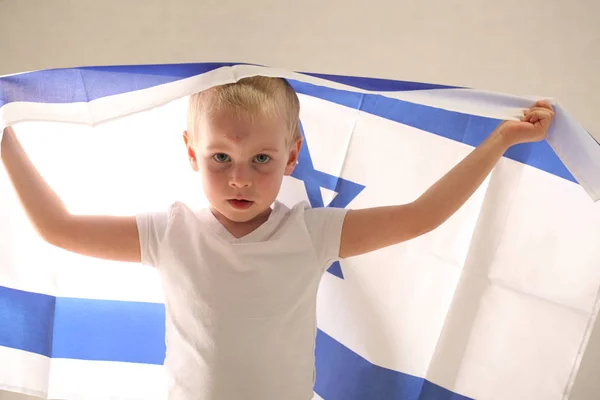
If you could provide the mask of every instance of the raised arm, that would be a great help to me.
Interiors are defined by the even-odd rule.
[[[345,258],[365,253],[412,239],[435,229],[443,223],[459,209],[471,196],[482,183],[509,147],[519,143],[540,141],[545,138],[554,116],[553,108],[546,102],[537,102],[535,106],[525,111],[523,119],[519,121],[504,121],[487,139],[415,201],[408,204],[348,211],[346,215],[342,231],[340,250],[340,257]]]
[[[137,226],[135,217],[97,216],[83,216],[70,214],[64,204],[39,173],[25,152],[18,140],[12,128],[8,127],[4,130],[1,145],[1,158],[22,205],[35,229],[45,241],[53,245],[78,254],[98,258],[117,261],[134,262],[140,262],[140,247]]]

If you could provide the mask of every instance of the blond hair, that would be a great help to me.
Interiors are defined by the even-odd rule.
[[[242,79],[235,83],[216,86],[190,96],[188,108],[188,131],[191,136],[192,141],[196,141],[201,118],[205,115],[217,112],[225,107],[238,111],[243,111],[251,116],[262,115],[283,119],[286,124],[288,136],[288,143],[292,143],[301,137],[299,122],[300,103],[297,95],[286,79],[260,76],[255,76]]]

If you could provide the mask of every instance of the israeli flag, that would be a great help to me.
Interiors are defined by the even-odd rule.
[[[600,304],[600,208],[594,201],[600,199],[600,145],[555,101],[556,118],[547,141],[512,147],[472,198],[440,228],[414,240],[332,265],[322,279],[318,301],[315,399],[336,400],[369,399],[428,400],[432,399],[547,400],[568,398]],[[0,77],[0,128],[12,124],[35,165],[73,213],[125,215],[164,209],[174,200],[206,205],[187,162],[181,134],[185,128],[186,98],[194,92],[254,75],[286,77],[299,94],[304,145],[294,175],[285,179],[279,199],[290,206],[306,199],[314,207],[360,208],[399,204],[412,201],[476,147],[504,119],[515,119],[539,97],[525,98],[464,88],[384,80],[296,73],[247,64],[192,64],[95,67],[39,71]],[[162,366],[165,352],[163,296],[156,271],[142,265],[109,262],[76,255],[45,244],[33,231],[2,168],[0,172],[0,389],[53,399],[165,399],[167,388]]]

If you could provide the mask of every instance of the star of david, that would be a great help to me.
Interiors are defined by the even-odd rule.
[[[300,128],[303,139],[303,144],[299,156],[298,162],[291,176],[302,181],[303,181],[312,208],[325,207],[324,201],[321,192],[321,188],[325,188],[338,193],[326,207],[345,208],[365,187],[365,186],[334,175],[331,175],[315,169],[310,154],[309,145],[308,145],[302,124],[300,122]],[[343,279],[343,273],[339,262],[334,262],[327,271],[335,276]]]

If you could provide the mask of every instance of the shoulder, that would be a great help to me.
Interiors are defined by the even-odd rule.
[[[171,219],[175,217],[183,217],[189,219],[195,217],[199,217],[204,209],[192,209],[189,205],[185,203],[180,201],[176,201],[169,205],[166,211],[166,215]]]
[[[349,210],[348,209],[328,207],[319,207],[315,208],[309,208],[305,209],[304,214],[304,218],[308,227],[310,228],[319,227],[333,223],[337,224],[341,224],[345,218],[346,215]]]
[[[186,238],[190,238],[197,237],[203,224],[201,222],[202,210],[198,211],[194,210],[183,202],[174,202],[161,211],[151,211],[140,213],[136,216],[139,237],[142,254],[142,263],[149,265],[157,266],[164,261],[162,255],[165,249],[171,248],[175,244],[182,246],[187,246]]]
[[[161,211],[148,211],[137,214],[136,218],[139,227],[155,229],[160,236],[164,235],[169,228],[173,226],[183,226],[195,225],[201,218],[203,214],[202,210],[195,210],[186,204],[180,201],[175,201]]]
[[[290,215],[296,216],[294,219],[297,224],[302,226],[304,234],[322,266],[327,267],[334,261],[339,260],[339,251],[341,240],[341,234],[345,218],[349,210],[340,208],[323,207],[311,208],[307,202],[303,202],[294,206],[290,211]]]
[[[329,207],[320,207],[312,208],[309,203],[309,202],[305,200],[294,205],[291,208],[282,203],[278,202],[277,201],[275,209],[281,209],[283,214],[288,217],[295,216],[299,216],[303,218],[313,218],[324,217],[332,215],[342,215],[350,210],[346,209]]]
[[[280,222],[295,223],[299,223],[303,225],[311,225],[318,222],[321,219],[344,214],[347,210],[343,209],[319,207],[313,209],[307,201],[303,201],[293,205],[292,207],[278,201],[274,204],[273,212],[274,214],[272,218]]]
[[[322,207],[312,208],[307,201],[302,201],[289,208],[281,203],[276,204],[275,211],[279,213],[281,219],[296,224],[302,225],[310,236],[317,235],[325,231],[333,232],[340,230],[346,215],[349,210],[340,208]]]

